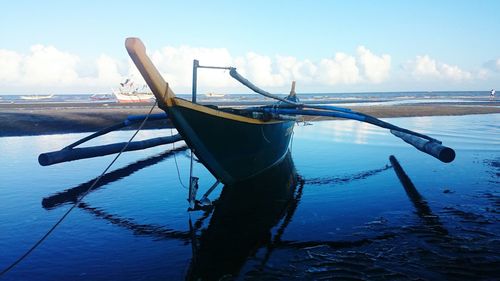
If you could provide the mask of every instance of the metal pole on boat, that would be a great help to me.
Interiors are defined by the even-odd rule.
[[[199,66],[199,61],[195,59],[194,61],[193,59],[193,74],[192,91],[192,102],[195,103],[196,103],[197,87],[197,70]]]

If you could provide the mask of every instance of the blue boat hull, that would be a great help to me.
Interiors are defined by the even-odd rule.
[[[206,111],[200,110],[201,106],[197,104],[197,108],[178,106],[172,106],[167,109],[170,117],[178,131],[200,161],[215,177],[225,184],[231,184],[252,178],[280,162],[287,153],[291,137],[293,133],[294,121],[272,121],[264,122],[257,119],[253,122],[247,118],[235,118],[219,115],[217,110],[210,109]]]

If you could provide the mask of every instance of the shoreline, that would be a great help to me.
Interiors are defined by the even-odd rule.
[[[15,104],[7,105],[3,104],[0,108],[0,137],[23,136],[91,132],[110,126],[123,121],[130,115],[147,114],[151,108],[152,104],[57,104],[47,106],[46,104]],[[418,104],[363,106],[362,104],[354,106],[344,106],[353,110],[380,118],[435,116],[466,115],[475,114],[491,114],[500,113],[500,102],[495,101],[477,106],[465,105],[459,102],[455,103],[432,103]],[[157,129],[169,127],[169,122],[165,120],[148,122],[143,129]],[[323,117],[307,117],[304,121],[316,121],[332,119]],[[164,111],[156,107],[152,113],[160,113]],[[130,126],[125,129],[131,130],[137,127]]]

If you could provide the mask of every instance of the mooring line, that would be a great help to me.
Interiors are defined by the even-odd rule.
[[[176,159],[176,155],[174,153],[174,160],[176,167],[178,178],[179,182],[183,188],[188,189],[188,187],[184,185],[184,183],[182,181],[180,173],[178,164]],[[174,150],[175,148],[175,143],[172,143],[172,146]],[[171,134],[173,134],[172,128],[171,130]]]
[[[1,277],[15,267],[37,248],[63,221],[70,213],[85,197],[107,172],[125,150],[139,132],[143,127],[147,121],[153,110],[157,104],[157,101],[156,101],[136,131],[122,149],[110,163],[100,175],[88,189],[66,212],[41,238],[27,251],[15,261],[10,265],[0,272],[0,277]]]

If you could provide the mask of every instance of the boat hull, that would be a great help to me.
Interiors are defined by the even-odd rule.
[[[52,94],[51,95],[39,96],[40,95],[26,96],[21,96],[21,99],[26,100],[44,100],[51,99],[55,96]]]
[[[250,122],[244,118],[229,118],[219,116],[215,110],[204,111],[182,106],[173,106],[168,108],[168,112],[175,126],[186,142],[200,161],[215,177],[225,184],[231,184],[252,178],[278,163],[284,158],[288,149],[294,126],[294,121],[281,121],[259,122]]]
[[[210,106],[205,106],[187,101],[176,97],[174,93],[146,53],[146,48],[139,38],[127,38],[125,44],[127,50],[131,58],[158,101],[158,106],[167,112],[168,116],[187,144],[200,161],[218,180],[225,184],[234,184],[256,176],[277,164],[284,158],[288,149],[295,121],[291,120],[270,120],[263,118],[256,118],[247,111],[225,110]]]
[[[151,94],[143,93],[127,93],[127,94],[115,92],[114,94],[116,99],[119,103],[146,103],[153,102],[155,97]]]

